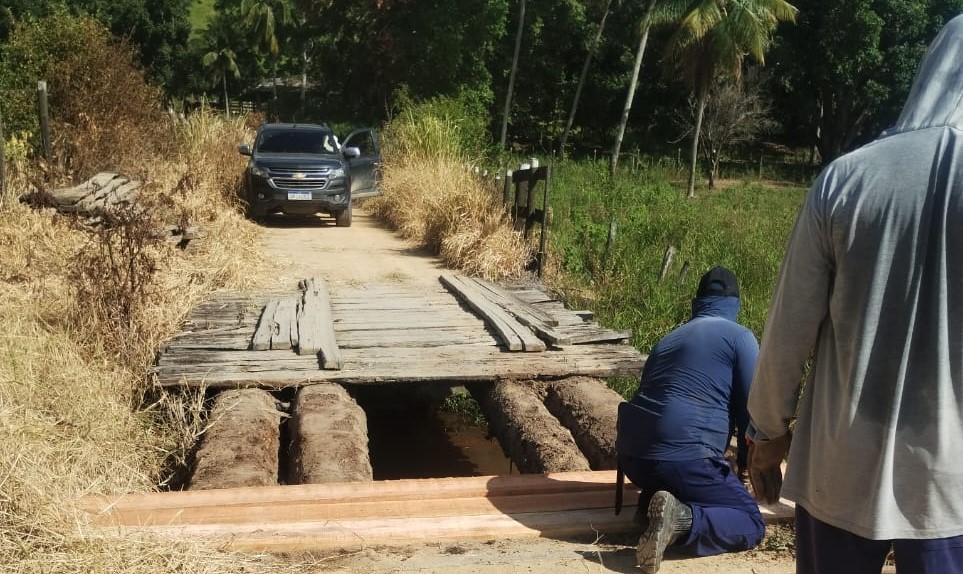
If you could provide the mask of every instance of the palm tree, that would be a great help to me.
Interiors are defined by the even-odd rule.
[[[646,8],[641,24],[641,31],[640,42],[636,52],[633,71],[625,103],[611,154],[610,165],[611,176],[615,175],[623,137],[631,110],[640,70],[651,26],[655,23],[653,15],[657,0],[648,0]]]
[[[229,73],[235,78],[240,78],[240,72],[237,65],[235,52],[229,48],[225,48],[215,49],[204,54],[202,58],[202,63],[204,67],[210,69],[214,76],[215,81],[222,80],[224,94],[226,115],[229,120],[231,113],[227,85],[227,77]]]
[[[746,56],[763,66],[766,52],[771,43],[773,32],[780,21],[795,21],[797,9],[784,0],[696,0],[689,3],[676,31],[670,39],[666,52],[668,60],[680,68],[696,99],[695,119],[690,157],[690,169],[687,187],[687,197],[694,197],[694,191],[700,133],[709,89],[717,78],[727,76],[739,80]]]
[[[291,6],[288,0],[241,0],[241,14],[249,28],[254,32],[259,48],[265,51],[272,57],[272,76],[273,98],[277,100],[277,63],[280,53],[280,48],[278,40],[278,27],[289,24],[292,18],[291,13]]]

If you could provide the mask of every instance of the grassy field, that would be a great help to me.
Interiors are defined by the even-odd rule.
[[[610,327],[633,331],[632,343],[646,354],[660,337],[689,318],[692,298],[701,275],[715,264],[731,268],[739,278],[742,295],[741,321],[760,337],[786,242],[807,188],[797,183],[786,185],[749,179],[729,181],[714,190],[703,190],[693,199],[686,199],[679,173],[673,167],[660,167],[656,161],[610,179],[604,162],[558,162],[553,165],[551,240],[548,280],[566,296],[571,306],[595,310],[600,322]],[[668,248],[675,252],[663,278],[663,264]]]
[[[215,10],[214,5],[216,0],[192,0],[190,10],[191,37],[194,37],[199,35],[205,28],[208,22]]]

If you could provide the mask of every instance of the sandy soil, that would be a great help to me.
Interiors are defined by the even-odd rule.
[[[438,276],[445,268],[438,259],[399,238],[362,210],[355,209],[351,228],[335,228],[333,220],[313,219],[286,220],[279,218],[268,220],[263,226],[263,247],[280,269],[273,280],[280,289],[294,289],[299,278],[323,275],[332,292],[378,284],[409,285],[414,290],[438,287]],[[324,557],[309,571],[382,573],[399,572],[474,574],[594,572],[637,572],[634,536],[621,539],[579,540],[524,539],[388,548],[375,546],[345,555]],[[696,559],[668,554],[660,572],[699,574],[788,574],[794,571],[794,560],[784,552],[757,551]]]

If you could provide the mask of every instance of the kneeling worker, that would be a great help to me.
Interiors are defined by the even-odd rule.
[[[642,573],[653,574],[659,570],[665,549],[672,544],[691,555],[705,556],[750,549],[760,542],[766,529],[758,506],[724,456],[734,426],[741,456],[745,454],[743,437],[748,423],[747,400],[759,347],[752,332],[735,321],[741,306],[736,276],[725,267],[714,267],[701,278],[690,320],[667,334],[657,343],[646,361],[639,388],[631,400],[619,406],[617,445],[621,469],[641,491],[639,509],[646,508],[645,529],[639,541],[638,558]],[[746,457],[738,456],[743,465]]]

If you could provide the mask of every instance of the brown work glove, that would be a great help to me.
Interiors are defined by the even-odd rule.
[[[783,478],[781,465],[789,450],[792,435],[788,433],[780,437],[767,441],[754,441],[750,443],[748,456],[749,476],[754,495],[757,501],[769,504],[779,501]]]

